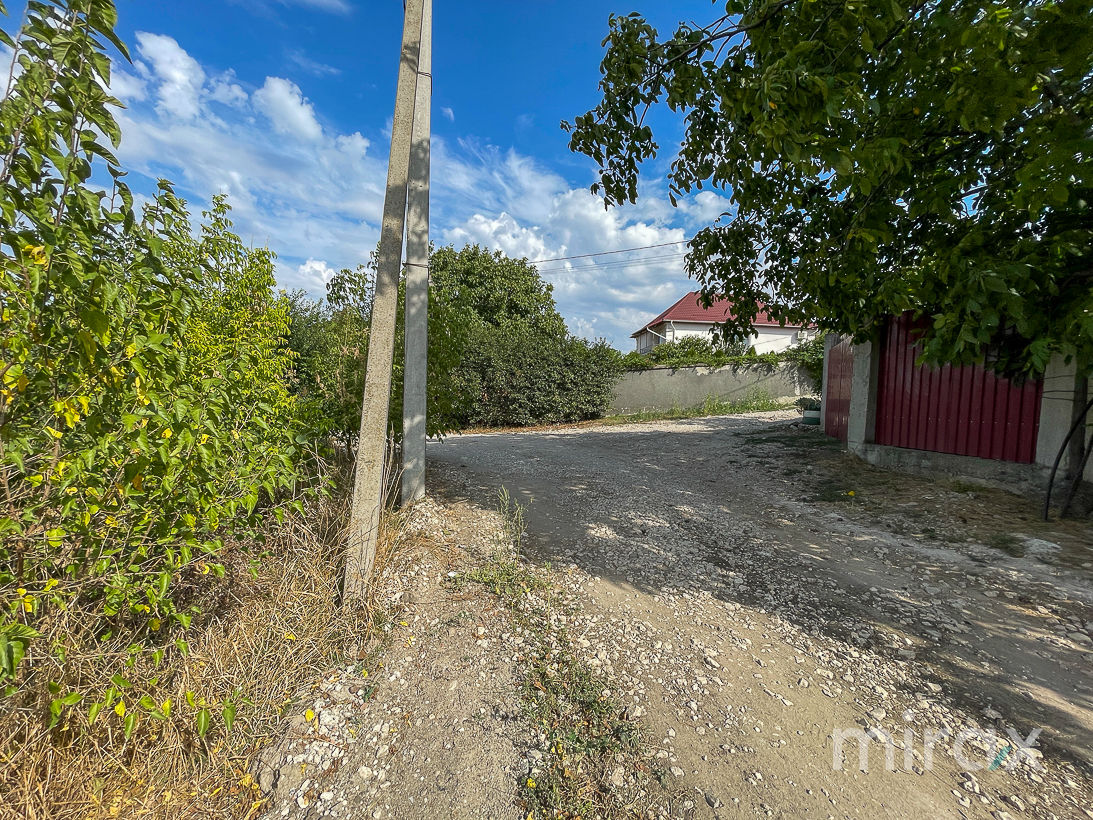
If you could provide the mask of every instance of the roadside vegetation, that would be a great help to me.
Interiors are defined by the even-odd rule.
[[[276,288],[272,253],[247,247],[233,231],[228,203],[220,197],[197,219],[164,181],[155,197],[138,208],[114,153],[121,137],[109,92],[108,42],[126,54],[113,32],[117,12],[110,0],[75,0],[69,3],[31,3],[19,36],[0,35],[16,58],[0,110],[0,631],[0,784],[5,810],[27,818],[254,816],[262,802],[245,768],[248,754],[265,743],[299,687],[337,659],[356,655],[375,635],[368,611],[344,613],[336,606],[345,511],[343,488],[347,465],[329,448],[330,409],[301,399],[291,332],[291,301]],[[387,519],[384,550],[398,539],[398,518]]]
[[[609,18],[597,105],[563,126],[571,133],[570,149],[591,158],[599,172],[593,189],[610,205],[638,200],[640,172],[670,166],[667,182],[672,200],[711,186],[732,194],[734,208],[690,239],[686,269],[709,297],[731,293],[735,312],[723,328],[726,337],[746,333],[759,310],[790,323],[822,319],[828,329],[865,341],[884,327],[888,317],[910,311],[923,322],[922,357],[934,365],[980,363],[1004,373],[1042,374],[1053,354],[1077,363],[1080,376],[1093,371],[1093,312],[1089,310],[1093,231],[1090,207],[1093,176],[1088,125],[1093,107],[1093,16],[1089,0],[1070,2],[800,3],[743,0],[724,4],[707,19],[658,30],[639,12]],[[649,109],[676,112],[657,134]],[[682,139],[672,130],[686,121]]]
[[[526,261],[508,258],[473,245],[459,250],[446,246],[431,255],[428,369],[428,433],[433,436],[474,427],[505,427],[579,421],[601,417],[610,403],[613,385],[621,371],[620,354],[603,341],[589,342],[570,334],[554,303],[551,288]],[[309,417],[320,419],[347,448],[353,445],[357,433],[367,349],[372,287],[371,269],[342,270],[328,283],[326,298],[317,302],[298,292],[291,299],[292,330],[289,344],[297,356],[299,378],[298,397]],[[400,314],[396,339],[395,375],[391,401],[391,418],[398,436],[401,423],[402,391],[402,323]]]
[[[780,352],[759,354],[740,345],[716,345],[712,339],[700,337],[688,337],[675,341],[659,344],[644,354],[632,351],[622,357],[621,366],[625,371],[638,371],[660,367],[680,367],[695,366],[748,368],[771,371],[783,364],[797,365],[818,385],[822,379],[824,339],[822,334],[815,338]]]

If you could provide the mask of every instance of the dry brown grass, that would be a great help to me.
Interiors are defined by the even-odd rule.
[[[276,736],[280,719],[331,667],[364,658],[382,641],[382,615],[376,607],[344,612],[337,602],[346,501],[341,497],[311,501],[305,516],[270,525],[264,557],[254,565],[242,551],[232,551],[223,559],[229,571],[223,580],[209,579],[196,593],[208,613],[199,625],[196,618],[187,634],[188,654],[171,646],[158,667],[146,650],[128,668],[126,647],[116,641],[103,646],[81,621],[79,612],[68,612],[49,625],[47,636],[69,647],[64,663],[37,658],[34,677],[44,683],[0,704],[0,816],[44,820],[95,820],[99,818],[254,818],[265,804],[247,768],[253,755]],[[173,706],[166,721],[141,713],[130,739],[124,737],[122,716],[105,708],[89,726],[87,704],[102,697],[116,673],[134,682],[123,694],[129,714],[145,695],[158,704],[169,698]],[[376,575],[409,544],[401,515],[393,514],[386,517]],[[44,680],[60,682],[63,690],[84,693],[86,702],[67,710],[54,730],[46,729],[50,699]],[[203,703],[213,717],[205,738],[198,738],[194,720]],[[226,732],[221,709],[230,700],[239,705],[231,732]],[[186,692],[195,693],[195,705],[188,704]]]

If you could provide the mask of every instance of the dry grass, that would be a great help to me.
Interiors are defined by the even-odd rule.
[[[208,576],[198,595],[208,614],[199,625],[196,618],[187,634],[188,654],[170,644],[159,666],[154,663],[150,649],[139,653],[130,668],[126,647],[115,640],[104,645],[81,621],[79,612],[68,612],[49,626],[47,636],[69,648],[63,665],[46,657],[36,659],[34,679],[61,683],[62,692],[82,692],[86,701],[65,711],[55,729],[47,729],[50,694],[44,683],[0,704],[0,816],[44,820],[94,820],[98,818],[255,818],[265,804],[247,768],[255,753],[275,738],[281,717],[333,666],[364,658],[383,640],[378,608],[344,612],[337,602],[346,503],[344,497],[312,501],[306,515],[271,524],[261,560],[254,562],[240,550],[225,556],[228,573],[221,581]],[[126,713],[140,715],[129,739],[124,736],[124,718],[109,706],[89,725],[87,706],[111,687],[110,677],[120,674],[134,684],[119,693],[127,704]],[[408,543],[399,514],[386,518],[376,576]],[[152,717],[138,705],[143,696],[151,706],[171,699],[171,712],[165,720]],[[198,737],[195,719],[203,707],[212,717],[205,738]],[[230,701],[238,711],[227,733],[222,709]]]

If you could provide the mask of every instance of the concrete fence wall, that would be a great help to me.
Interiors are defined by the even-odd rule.
[[[665,367],[626,373],[617,385],[609,413],[622,414],[693,407],[701,404],[710,396],[722,401],[743,400],[754,394],[763,394],[772,398],[790,400],[814,394],[815,388],[807,374],[791,363],[775,366],[680,367],[676,368]]]

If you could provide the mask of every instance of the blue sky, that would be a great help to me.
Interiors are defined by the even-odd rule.
[[[124,132],[120,155],[136,192],[151,192],[158,177],[171,179],[196,212],[217,192],[228,193],[239,233],[251,244],[270,246],[277,254],[279,284],[320,295],[332,270],[366,261],[378,238],[402,20],[399,0],[239,0],[201,1],[119,0],[119,33],[130,48],[133,64],[117,63],[111,89],[128,107],[118,115]],[[710,20],[718,10],[709,0],[632,0],[633,6],[598,0],[541,0],[527,3],[434,1],[434,144],[432,237],[437,244],[481,244],[533,260],[681,241],[729,207],[727,197],[707,191],[671,208],[662,178],[670,154],[647,167],[639,204],[609,211],[587,191],[596,170],[587,158],[569,153],[559,122],[588,110],[597,100],[598,67],[609,14],[642,11],[664,32],[683,19]],[[633,346],[628,335],[695,285],[682,274],[682,248],[669,248],[540,266],[573,333],[605,338],[625,350]],[[680,123],[667,121],[658,135],[665,148],[680,134]]]

